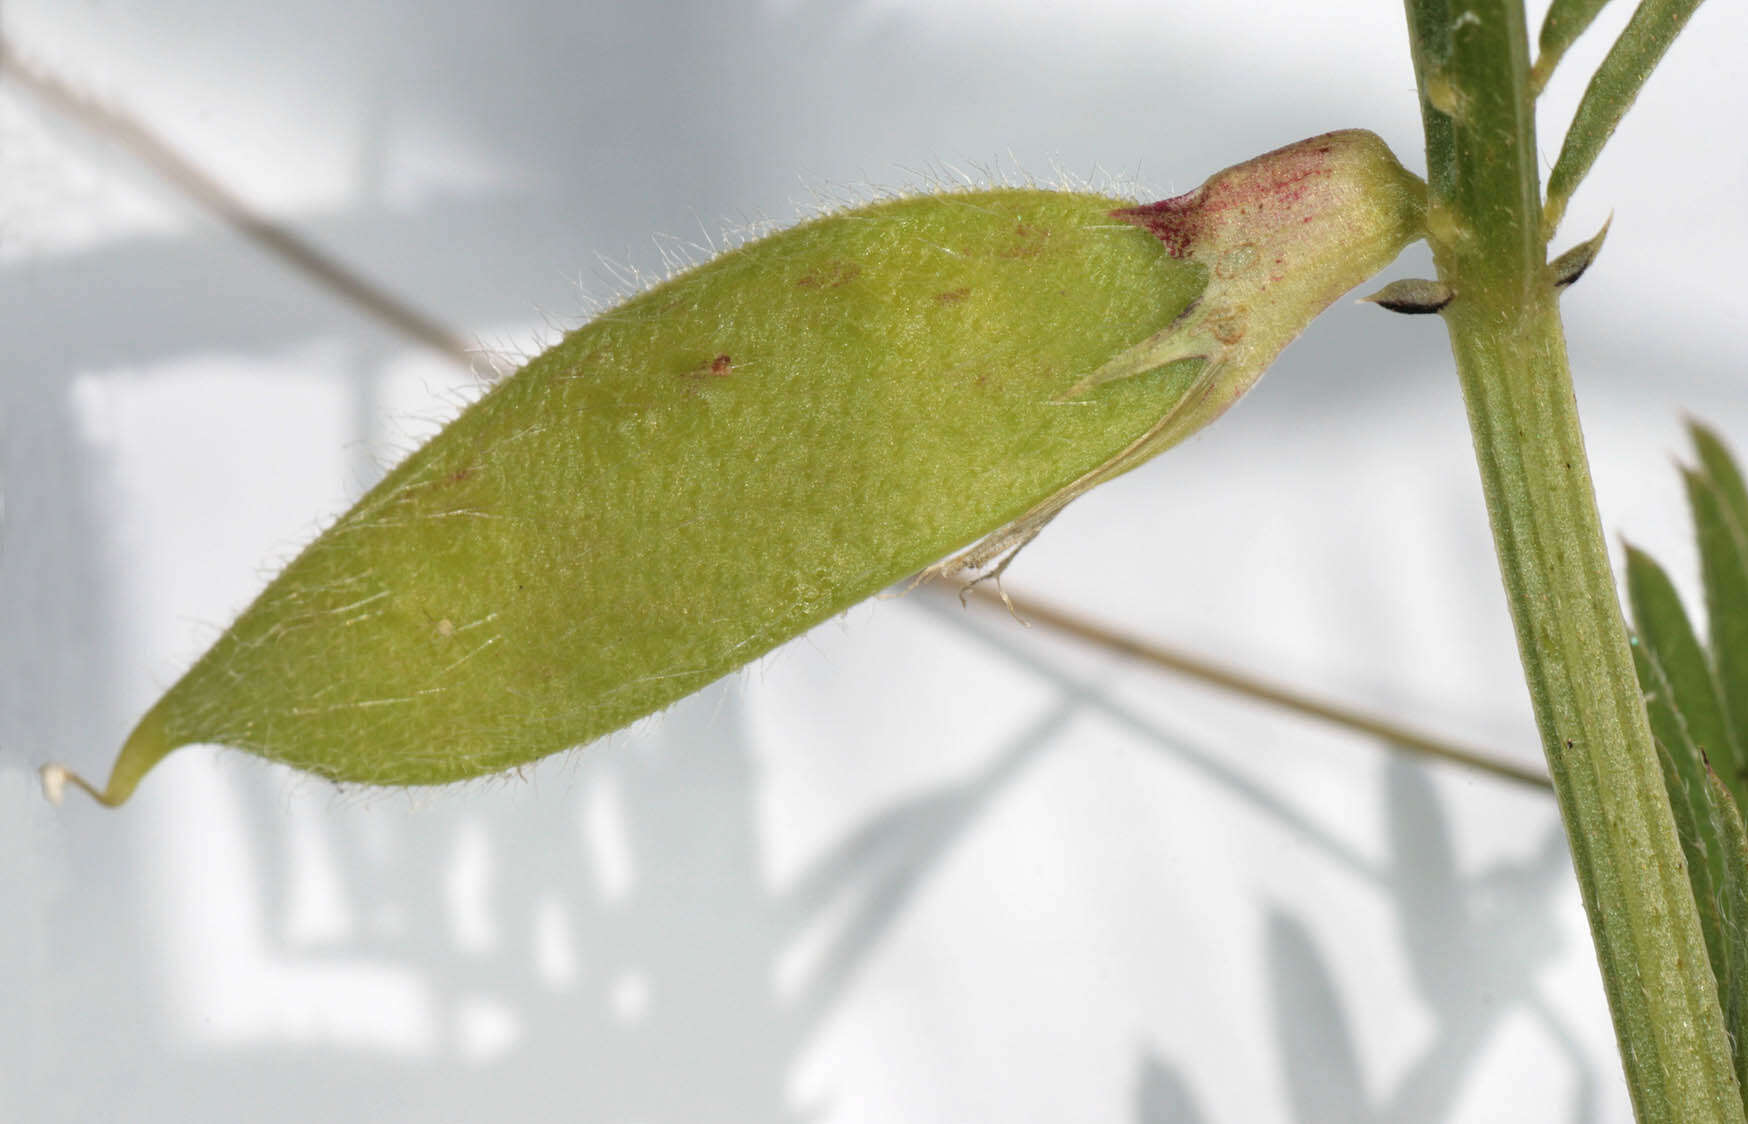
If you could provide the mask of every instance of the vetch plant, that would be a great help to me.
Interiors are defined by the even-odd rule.
[[[1548,252],[1568,200],[1696,2],[1645,0],[1591,82],[1543,193],[1537,161],[1535,97],[1602,3],[1556,0],[1534,61],[1518,0],[1407,0],[1426,142],[1424,185],[1365,132],[1329,133],[1231,168],[1188,195],[1154,204],[1034,190],[971,192],[895,200],[831,216],[741,248],[634,298],[539,357],[412,456],[300,556],[139,725],[102,789],[51,766],[44,783],[73,781],[118,804],[165,752],[195,740],[227,743],[340,780],[417,785],[491,773],[588,740],[658,708],[920,567],[995,573],[1074,496],[1144,461],[1219,416],[1318,311],[1424,236],[1438,277],[1389,285],[1371,298],[1390,310],[1442,315],[1451,337],[1523,665],[1592,929],[1636,1112],[1642,1120],[1742,1121],[1745,952],[1737,946],[1748,897],[1748,851],[1739,808],[1748,657],[1748,493],[1716,439],[1700,434],[1701,469],[1690,483],[1705,565],[1712,644],[1701,648],[1658,572],[1635,552],[1628,567],[1642,643],[1630,645],[1595,504],[1568,368],[1557,299],[1596,259],[1601,235],[1560,256]]]
[[[119,804],[151,766],[176,746],[203,741],[240,747],[338,781],[426,785],[491,774],[594,739],[691,692],[950,552],[984,540],[938,570],[977,569],[1010,555],[1076,495],[1147,460],[1222,414],[1321,309],[1384,266],[1421,233],[1424,189],[1369,132],[1316,137],[1224,171],[1190,194],[1147,206],[1087,194],[1011,189],[915,196],[834,214],[733,250],[609,310],[499,385],[389,475],[292,563],[137,727],[98,798]]]

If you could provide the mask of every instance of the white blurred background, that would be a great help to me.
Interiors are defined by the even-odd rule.
[[[128,153],[0,77],[0,1121],[1132,1122],[1630,1120],[1600,986],[1551,798],[1462,770],[1408,763],[1374,742],[1259,709],[925,594],[871,602],[656,719],[511,779],[431,792],[344,792],[216,748],[179,751],[120,812],[41,800],[34,769],[49,759],[102,775],[128,727],[290,554],[478,385],[476,375],[388,331],[235,235]],[[1117,0],[747,0],[223,3],[218,0],[8,0],[0,30],[18,56],[144,122],[239,196],[487,349],[524,355],[616,293],[620,266],[660,276],[659,235],[697,241],[858,192],[992,169],[1053,181],[1110,174],[1157,199],[1256,152],[1335,127],[1371,127],[1418,169],[1419,127],[1400,7],[1371,0],[1180,4]],[[1533,763],[1539,761],[1442,324],[1342,303],[1311,328],[1243,407],[1193,442],[1075,504],[1012,568],[1009,583],[1150,636]],[[1695,583],[1676,471],[1684,410],[1748,445],[1745,98],[1734,71],[1748,9],[1704,6],[1575,201],[1560,247],[1617,218],[1605,254],[1564,302],[1604,519]],[[1569,57],[1546,99],[1542,148],[1550,164],[1583,82],[1628,13],[1621,0]],[[1389,276],[1428,272],[1416,249]]]

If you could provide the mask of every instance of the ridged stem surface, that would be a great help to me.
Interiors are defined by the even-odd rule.
[[[1716,989],[1635,671],[1588,470],[1555,291],[1545,265],[1527,38],[1520,0],[1407,0],[1427,138],[1431,239],[1440,277],[1457,294],[1445,311],[1526,679],[1566,827],[1636,1111],[1640,1121],[1743,1121],[1743,1111]]]

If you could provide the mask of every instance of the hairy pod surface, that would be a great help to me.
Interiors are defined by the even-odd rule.
[[[597,738],[692,692],[891,583],[981,539],[967,563],[982,566],[1027,539],[1072,496],[1143,461],[1218,415],[1327,302],[1374,274],[1421,232],[1424,190],[1369,132],[1319,136],[1220,173],[1195,193],[1148,207],[1091,194],[1008,188],[907,197],[829,215],[730,251],[632,298],[573,333],[486,394],[390,473],[292,562],[135,728],[99,800],[118,804],[165,752],[196,741],[238,747],[338,781],[399,785],[440,783],[491,774]]]

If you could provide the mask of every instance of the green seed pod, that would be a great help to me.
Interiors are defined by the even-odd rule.
[[[1071,498],[1159,452],[1222,413],[1325,305],[1381,268],[1422,232],[1424,189],[1371,133],[1353,131],[1311,139],[1221,172],[1192,194],[1144,207],[1092,194],[1006,189],[919,195],[832,214],[737,248],[634,297],[575,332],[489,392],[393,471],[294,560],[137,726],[101,793],[58,766],[43,770],[51,791],[68,779],[117,804],[170,749],[195,742],[231,745],[335,780],[390,785],[435,784],[494,773],[600,737],[693,691],[947,553],[983,541],[942,571],[985,566],[1018,548]]]

